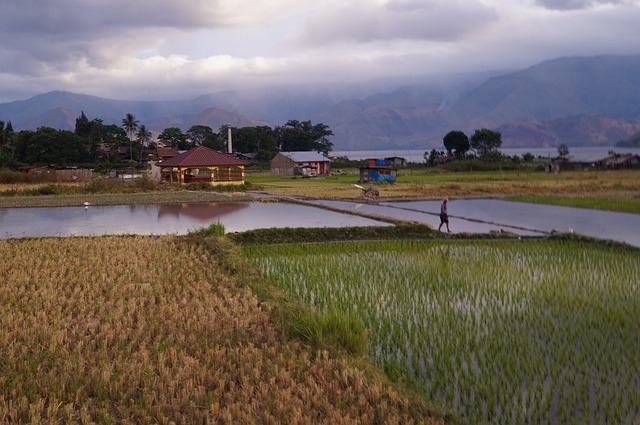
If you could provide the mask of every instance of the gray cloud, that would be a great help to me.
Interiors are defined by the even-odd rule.
[[[536,4],[552,10],[568,10],[585,9],[593,7],[597,5],[604,5],[608,4],[615,5],[623,3],[623,0],[536,0]]]
[[[454,41],[499,19],[496,11],[487,7],[476,1],[461,1],[457,0],[429,2],[413,0],[394,0],[381,7],[366,1],[349,3],[340,8],[309,19],[300,38],[305,43],[313,44],[334,43],[345,41],[352,41],[360,43],[401,39],[448,41]]]
[[[344,0],[337,2],[310,0],[183,0],[179,2],[172,0],[3,0],[0,35],[0,103],[56,89],[124,99],[165,98],[183,98],[231,88],[243,88],[282,84],[361,80],[390,76],[500,69],[530,66],[542,60],[561,56],[603,54],[639,54],[640,0],[387,0]]]

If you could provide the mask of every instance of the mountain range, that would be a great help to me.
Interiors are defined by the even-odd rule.
[[[179,127],[184,131],[197,124],[210,126],[215,130],[228,123],[236,127],[263,125],[282,125],[289,120],[307,120],[328,125],[335,135],[331,138],[335,150],[405,149],[442,148],[442,139],[450,130],[461,130],[470,136],[477,128],[490,128],[502,133],[504,147],[555,147],[562,143],[572,146],[609,146],[632,138],[640,132],[640,56],[567,57],[547,61],[523,70],[432,76],[420,76],[345,84],[267,88],[256,90],[219,92],[187,100],[171,101],[124,101],[59,91],[53,91],[27,99],[0,104],[0,121],[11,121],[14,130],[32,130],[42,126],[73,130],[76,118],[83,112],[89,119],[100,118],[106,124],[119,124],[129,112],[156,135],[167,127]]]

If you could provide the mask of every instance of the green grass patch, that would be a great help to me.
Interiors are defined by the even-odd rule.
[[[541,204],[545,204],[566,206],[595,209],[631,213],[640,214],[640,196],[601,196],[595,195],[593,196],[516,196],[505,198],[508,200]]]
[[[460,412],[473,422],[484,421],[497,424],[518,423],[591,423],[603,420],[613,423],[633,423],[639,414],[640,346],[640,254],[638,250],[607,246],[573,238],[558,240],[534,241],[393,240],[245,246],[243,250],[264,276],[287,294],[307,304],[320,316],[338,311],[349,317],[359,317],[367,334],[366,355],[392,378],[407,383],[445,408]],[[308,326],[309,338],[318,338],[317,325]]]

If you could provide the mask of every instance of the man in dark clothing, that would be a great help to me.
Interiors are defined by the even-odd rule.
[[[445,197],[441,205],[440,218],[440,222],[441,220],[438,230],[440,231],[443,224],[446,224],[447,232],[451,232],[449,225],[448,212],[447,208],[448,202],[448,198]]]

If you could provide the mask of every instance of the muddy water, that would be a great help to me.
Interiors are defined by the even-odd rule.
[[[390,224],[348,214],[344,214],[306,206],[280,203],[254,203],[240,202],[231,203],[108,206],[0,209],[0,239],[30,237],[57,236],[57,237],[120,234],[156,235],[167,234],[181,234],[219,222],[224,225],[227,232],[237,232],[259,228],[282,227],[309,227],[385,226]]]

